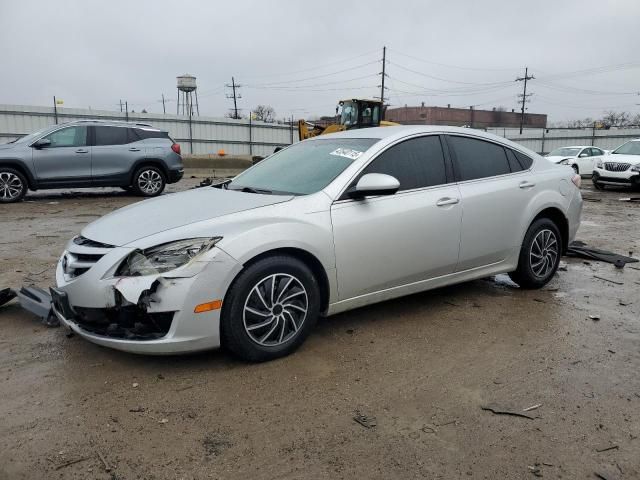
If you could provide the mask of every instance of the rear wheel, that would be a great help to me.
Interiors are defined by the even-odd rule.
[[[0,167],[0,203],[12,203],[20,201],[26,195],[28,188],[27,182],[23,174],[13,168],[5,167]]]
[[[540,218],[533,222],[526,233],[521,249],[518,264],[516,271],[509,274],[512,280],[525,289],[532,289],[541,288],[549,282],[557,270],[562,252],[562,239],[559,229],[553,221],[547,218]]]
[[[164,173],[159,168],[152,166],[143,166],[136,171],[133,178],[133,188],[136,193],[142,196],[149,197],[153,197],[159,195],[164,190],[166,183],[166,179]]]
[[[223,346],[240,358],[250,361],[266,361],[290,354],[302,344],[315,325],[320,307],[320,293],[318,283],[311,270],[300,260],[287,256],[275,256],[262,259],[251,265],[241,272],[229,290],[224,300],[221,323],[221,333]]]

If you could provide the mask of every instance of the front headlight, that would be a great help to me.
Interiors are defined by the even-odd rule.
[[[603,167],[603,162],[602,160],[598,160],[596,163],[596,167],[600,169],[604,168]]]
[[[157,274],[166,272],[180,267],[186,264],[193,259],[212,248],[223,238],[221,237],[209,237],[207,238],[198,238],[182,240],[159,245],[145,250],[138,250],[131,253],[122,263],[116,272],[116,276],[137,276]]]
[[[640,172],[640,165],[636,165],[631,167],[631,171],[636,172]]]
[[[569,163],[569,159],[564,159],[557,163],[560,165],[568,165]]]

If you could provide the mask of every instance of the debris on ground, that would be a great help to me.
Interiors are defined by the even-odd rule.
[[[596,314],[591,314],[590,316],[589,314],[589,319],[593,320],[594,321],[598,321],[600,320],[600,316]]]
[[[103,454],[98,450],[96,452],[99,458],[103,464],[106,472],[110,472],[111,470],[111,468],[107,462]]]
[[[141,413],[145,411],[145,408],[141,406],[139,406],[129,409],[129,412],[137,413]]]
[[[568,247],[566,255],[593,260],[601,261],[613,264],[620,264],[623,266],[628,263],[640,262],[640,260],[632,257],[618,254],[600,249],[588,247],[584,242],[578,241],[573,241]]]
[[[18,300],[22,308],[41,318],[44,324],[48,327],[58,327],[60,324],[59,320],[53,312],[52,305],[52,298],[49,292],[37,287],[22,287],[17,293]]]
[[[594,278],[609,282],[618,285],[623,285],[624,283],[625,282],[621,282],[607,278],[596,275],[594,275]]]
[[[618,450],[620,446],[616,445],[611,445],[604,447],[596,448],[596,452],[600,453],[612,450]]]
[[[361,413],[360,411],[356,410],[353,420],[366,428],[372,428],[376,426],[377,422],[375,417],[366,415]]]
[[[542,404],[535,404],[535,405],[528,407],[522,410],[525,412],[526,412],[530,411],[535,410],[542,406]]]
[[[537,463],[532,466],[533,465],[528,465],[527,467],[531,472],[534,476],[538,477],[542,477],[543,475],[540,466],[541,465]]]
[[[619,201],[630,202],[640,202],[640,197],[622,197],[624,198],[619,198]]]
[[[55,468],[55,470],[59,470],[68,466],[84,461],[90,459],[90,457],[79,457],[81,458],[74,459],[58,465]]]
[[[1,306],[7,303],[17,296],[16,295],[16,294],[12,289],[8,288],[3,288],[5,289],[0,289],[0,306]]]
[[[502,407],[492,404],[489,405],[481,406],[482,410],[490,411],[497,415],[506,415],[519,417],[526,418],[532,420],[536,418],[530,415],[506,408]]]

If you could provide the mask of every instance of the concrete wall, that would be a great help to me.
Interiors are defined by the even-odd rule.
[[[385,115],[385,120],[393,121],[403,124],[420,125],[418,124],[435,125],[471,126],[475,128],[498,127],[515,127],[520,125],[520,114],[516,112],[508,112],[495,110],[467,109],[441,107],[420,106],[416,107],[388,108]],[[547,114],[533,114],[525,113],[525,126],[546,128]]]
[[[544,154],[561,147],[576,145],[586,145],[595,146],[603,149],[612,150],[629,140],[640,137],[640,128],[617,128],[613,127],[607,130],[587,128],[581,129],[525,129],[521,135],[518,128],[490,128],[486,131],[507,138],[536,152]]]
[[[275,147],[288,145],[298,140],[298,130],[289,125],[282,125],[253,121],[206,117],[192,117],[190,122],[187,116],[155,114],[129,113],[128,120],[134,122],[148,123],[158,128],[168,131],[171,137],[181,145],[183,153],[204,154],[216,153],[222,148],[229,155],[258,155],[265,156],[272,153]],[[0,143],[5,143],[19,137],[56,123],[56,119],[53,107],[6,105],[0,105]],[[83,119],[127,120],[127,114],[117,111],[106,111],[70,108],[58,108],[58,124]]]

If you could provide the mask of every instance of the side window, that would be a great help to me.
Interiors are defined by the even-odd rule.
[[[87,145],[87,126],[76,126],[61,129],[54,132],[45,137],[51,141],[49,148],[64,147],[78,147]]]
[[[374,159],[364,170],[361,175],[372,173],[381,173],[393,176],[400,181],[400,191],[439,185],[447,183],[444,156],[440,139],[438,135],[433,135],[408,140],[393,146]]]
[[[138,138],[138,139],[161,138],[169,138],[167,132],[155,130],[138,128],[134,129],[131,129]]]
[[[449,142],[453,148],[455,155],[459,177],[461,181],[477,179],[499,175],[507,174],[511,172],[508,160],[503,147],[499,145],[486,141],[478,139],[458,136],[448,136]]]
[[[591,150],[590,148],[586,148],[582,150],[579,155],[580,156],[584,155],[585,156],[592,156]]]
[[[598,156],[603,155],[604,152],[598,148],[592,147],[591,150],[591,155],[594,156]]]
[[[96,126],[95,129],[95,146],[120,145],[129,143],[127,131],[129,129],[122,127]]]
[[[505,147],[505,149],[509,163],[512,172],[515,172],[529,169],[534,161],[531,158],[521,153],[510,149]]]

